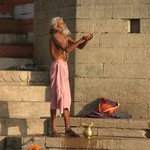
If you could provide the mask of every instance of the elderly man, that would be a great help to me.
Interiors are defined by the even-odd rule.
[[[69,82],[68,67],[67,62],[69,53],[73,51],[76,48],[83,49],[86,44],[88,41],[92,39],[93,35],[94,34],[90,34],[88,35],[83,37],[77,41],[73,40],[70,35],[71,34],[69,30],[64,22],[63,18],[59,17],[54,17],[56,18],[52,18],[50,26],[50,39],[49,43],[50,47],[50,54],[53,61],[51,65],[50,71],[51,87],[51,106],[50,110],[51,116],[51,135],[52,137],[56,137],[60,136],[57,131],[56,128],[56,109],[60,109],[60,115],[62,115],[63,113],[65,125],[65,135],[67,136],[71,136],[75,137],[79,136],[70,128],[70,114],[71,98]]]

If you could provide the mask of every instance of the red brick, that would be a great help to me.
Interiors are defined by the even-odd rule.
[[[33,45],[0,45],[0,57],[4,57],[19,58],[33,58]]]
[[[24,19],[22,20],[21,21],[21,32],[24,33],[29,32],[33,32],[33,19]]]
[[[0,19],[0,33],[20,33],[21,31],[21,20],[7,19]]]
[[[16,19],[18,20],[10,19],[0,19],[0,33],[22,33],[33,32],[33,19],[22,19],[24,20]]]
[[[7,4],[9,5],[0,5],[0,11],[2,14],[11,13],[13,11],[14,7],[15,6],[11,5]]]

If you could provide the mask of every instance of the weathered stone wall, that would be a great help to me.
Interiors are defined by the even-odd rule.
[[[48,38],[48,23],[51,18],[55,16],[61,16],[65,18],[68,25],[76,39],[90,32],[94,32],[94,37],[83,50],[76,49],[74,53],[72,53],[69,61],[69,65],[71,76],[71,80],[73,100],[73,115],[84,115],[87,111],[95,109],[99,101],[97,98],[104,96],[109,99],[110,99],[120,102],[120,111],[126,111],[134,117],[150,117],[150,99],[149,101],[150,93],[150,83],[149,79],[150,75],[150,54],[149,50],[150,46],[150,24],[149,26],[150,18],[150,0],[74,0],[37,0],[35,3],[35,44],[37,51],[37,62],[43,65],[49,65],[50,61],[49,55]],[[140,33],[129,33],[129,19],[140,19]]]

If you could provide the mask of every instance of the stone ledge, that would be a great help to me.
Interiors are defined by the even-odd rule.
[[[20,137],[7,137],[7,149],[11,148],[16,149],[22,148],[22,150],[27,150],[31,145],[36,144],[40,146],[42,148],[46,150],[56,149],[54,150],[67,149],[84,149],[88,150],[95,149],[99,150],[97,149],[118,150],[134,150],[132,149],[140,150],[144,148],[144,150],[149,150],[150,144],[149,139],[137,138],[124,138],[116,137],[118,138],[110,137],[106,137],[108,138],[101,137],[93,138],[89,140],[83,137],[77,138],[57,138],[53,138],[42,136],[28,136],[24,137],[22,136]]]
[[[10,70],[11,71],[6,70],[8,71],[4,70],[6,71],[0,71],[0,85],[47,85],[50,81],[49,76],[49,72],[45,71],[18,71],[14,70],[16,71]]]

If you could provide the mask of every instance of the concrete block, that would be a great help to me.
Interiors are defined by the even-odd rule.
[[[113,0],[115,1],[109,0],[99,0],[101,1],[97,0],[92,0],[90,1],[84,0],[83,3],[86,7],[86,5],[91,5],[89,6],[94,5],[94,6],[97,5],[95,6],[100,5],[117,5],[115,6],[120,5],[136,5],[149,4],[149,0],[135,0],[129,1],[131,0],[124,0],[126,1],[122,0]]]
[[[101,34],[100,39],[100,47],[111,47],[115,48],[117,47],[122,48],[131,47],[129,48],[133,47],[131,48],[135,47],[138,48],[149,47],[150,44],[149,43],[147,39],[149,38],[149,34],[119,34],[115,33],[117,34]]]
[[[149,110],[148,105],[147,103],[136,103],[132,102],[128,103],[123,102],[125,103],[122,102],[119,108],[119,111],[123,112],[127,112],[129,114],[134,118],[144,118],[149,117],[149,112],[148,114]],[[136,111],[139,110],[141,111]]]
[[[112,6],[106,5],[103,5],[99,6],[77,6],[76,11],[76,15],[77,19],[82,18],[93,19],[93,15],[95,19],[103,19],[110,18],[108,19],[112,18]]]
[[[109,63],[115,63],[113,64],[119,63],[123,63],[124,61],[124,49],[116,48],[95,48],[97,47],[90,48],[86,48],[86,47],[82,50],[76,50],[76,63],[85,63],[83,64],[87,63],[96,64],[96,65],[106,63],[106,64]]]
[[[117,19],[108,19],[106,20],[95,20],[96,26],[94,28],[96,29],[93,31],[101,33],[113,33],[111,32],[115,33],[113,32],[117,33],[115,32],[119,33],[118,32],[122,33],[126,33],[127,31],[127,20]]]
[[[140,19],[140,28],[141,26],[140,32],[143,33],[150,33],[150,29],[149,25],[150,23],[150,19]]]
[[[102,93],[104,93],[104,96],[107,92],[109,93],[114,92],[114,94],[119,93],[117,94],[121,93],[132,92],[130,91],[137,93],[137,92],[149,93],[149,81],[144,79],[125,79],[101,78],[93,78],[92,80],[87,78],[76,78],[75,81],[77,86],[75,86],[76,92],[78,91],[87,93],[88,95],[89,91],[93,94],[94,95],[95,94],[101,96]],[[94,93],[91,92],[92,90]]]
[[[150,72],[148,63],[147,65],[145,64],[104,64],[104,76],[107,78],[120,78],[127,79],[125,78],[131,79],[129,78],[140,79],[138,78],[146,79],[150,77]]]
[[[125,48],[124,51],[125,51],[124,54],[125,52],[124,57],[124,63],[133,64],[137,64],[141,65],[144,64],[142,65],[146,64],[145,65],[149,64],[150,60],[149,58],[150,56],[149,48],[147,47],[140,47],[138,48]]]
[[[121,18],[125,19],[126,17],[126,19],[131,18],[150,18],[149,12],[149,8],[150,6],[148,5],[113,5],[112,8],[112,18]]]
[[[96,77],[96,78],[104,76],[103,75],[103,64],[77,64],[75,70],[75,76],[80,77],[86,77],[84,78],[92,77]]]

